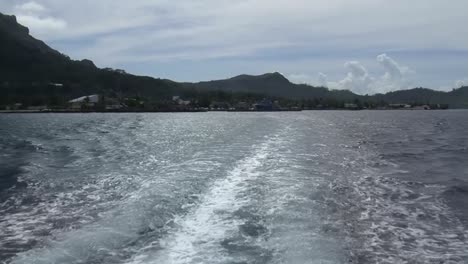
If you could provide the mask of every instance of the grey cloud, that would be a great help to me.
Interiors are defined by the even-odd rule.
[[[43,5],[39,4],[38,3],[34,1],[29,1],[31,2],[28,2],[21,4],[15,6],[15,9],[21,12],[28,12],[37,13],[44,12],[46,9]]]

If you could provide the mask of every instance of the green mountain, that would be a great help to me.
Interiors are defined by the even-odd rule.
[[[0,55],[2,59],[0,66],[0,77],[2,81],[19,82],[37,82],[46,81],[50,79],[65,80],[73,77],[71,73],[66,74],[67,71],[75,72],[78,70],[84,74],[93,74],[97,69],[92,62],[87,60],[79,61],[72,61],[66,56],[57,51],[52,49],[43,42],[30,36],[28,28],[17,23],[15,16],[10,16],[0,15],[0,40],[2,44],[0,48]]]
[[[383,102],[391,104],[417,104],[415,105],[429,104],[433,105],[440,104],[448,105],[452,108],[468,108],[468,87],[463,87],[449,92],[437,91],[425,88],[417,88],[406,90],[395,91],[384,94],[378,94],[371,96],[363,96],[357,95],[348,90],[331,90],[321,87],[315,87],[303,84],[294,84],[279,73],[268,73],[258,76],[242,75],[228,79],[194,83],[184,83],[184,86],[201,90],[219,90],[227,92],[244,92],[268,94],[272,96],[296,99],[314,99],[318,98],[349,102],[355,102],[356,100],[376,103]]]
[[[275,72],[276,73],[269,73],[257,76],[247,75],[241,75],[229,79],[195,83],[187,83],[183,85],[186,87],[194,88],[202,90],[219,90],[229,92],[243,92],[267,94],[271,96],[280,97],[284,97],[294,99],[332,98],[335,98],[339,100],[351,101],[361,96],[351,93],[353,92],[343,90],[339,91],[332,91],[326,88],[320,87],[314,87],[307,85],[300,85],[291,83],[289,80],[279,73]]]
[[[32,37],[29,33],[28,28],[18,24],[15,17],[0,14],[0,68],[0,87],[2,95],[0,99],[0,105],[15,101],[33,104],[37,101],[52,97],[59,101],[65,101],[71,98],[97,93],[111,95],[150,97],[167,97],[181,90],[182,86],[172,81],[131,75],[119,70],[97,68],[92,61],[88,60],[75,61],[48,46],[43,42]],[[50,85],[52,84],[61,84],[64,86]]]
[[[120,70],[97,68],[92,61],[88,60],[77,61],[51,48],[43,42],[31,36],[27,27],[20,25],[14,16],[0,14],[0,94],[0,106],[17,102],[21,102],[27,105],[37,105],[43,103],[60,105],[73,98],[96,93],[112,97],[137,97],[152,101],[161,101],[168,100],[174,95],[179,95],[203,101],[207,104],[211,100],[242,100],[246,98],[255,99],[265,96],[295,100],[315,100],[315,105],[326,101],[334,105],[349,102],[373,102],[433,104],[448,104],[452,107],[468,107],[468,87],[461,88],[450,92],[442,92],[419,88],[410,90],[394,92],[372,96],[360,96],[345,90],[331,90],[322,87],[294,84],[279,73],[269,73],[257,76],[241,75],[229,79],[195,83],[178,83],[173,81],[133,75]]]
[[[450,92],[435,91],[430,89],[424,88],[415,88],[413,89],[396,91],[385,94],[379,94],[372,96],[377,100],[382,100],[389,103],[397,103],[422,104],[445,104],[450,106],[450,108],[468,108],[468,87],[464,87],[457,89],[455,89]]]

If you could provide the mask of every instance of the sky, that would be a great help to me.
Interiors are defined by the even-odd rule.
[[[32,1],[0,0],[0,12],[15,15],[20,23],[30,28],[31,34],[74,59],[92,59],[97,66],[123,69],[130,73],[170,79],[177,81],[198,81],[228,78],[241,74],[259,74],[278,71],[293,82],[324,86],[334,89],[349,89],[360,94],[371,94],[418,87],[424,87],[447,91],[468,84],[468,0],[462,0],[222,0],[36,0]]]

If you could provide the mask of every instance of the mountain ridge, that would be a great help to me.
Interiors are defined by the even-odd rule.
[[[357,95],[348,90],[333,90],[323,87],[316,87],[304,84],[295,84],[291,82],[279,72],[267,73],[259,75],[252,75],[244,74],[225,79],[199,82],[195,83],[182,83],[169,80],[145,76],[138,76],[126,73],[122,70],[116,70],[108,68],[100,69],[89,59],[73,60],[69,57],[50,47],[42,41],[31,36],[28,28],[18,23],[15,16],[10,16],[0,13],[0,40],[2,44],[0,48],[0,89],[6,95],[0,104],[17,100],[30,100],[26,97],[45,97],[46,93],[55,95],[65,101],[71,98],[96,93],[100,93],[112,96],[135,96],[168,100],[172,95],[179,94],[188,96],[200,93],[210,93],[214,91],[219,91],[230,93],[262,94],[266,96],[299,100],[324,99],[352,102],[358,100],[383,101],[391,103],[414,103],[449,104],[453,107],[468,107],[468,87],[456,89],[450,92],[444,92],[418,88],[368,96]],[[50,83],[59,83],[64,85],[62,89],[50,88]]]

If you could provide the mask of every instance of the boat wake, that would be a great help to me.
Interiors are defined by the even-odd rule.
[[[250,181],[265,174],[261,169],[262,165],[272,152],[272,147],[274,143],[278,144],[279,137],[272,137],[261,145],[253,147],[254,153],[250,156],[240,160],[227,176],[216,181],[205,195],[203,195],[198,206],[186,215],[180,217],[175,220],[177,228],[168,234],[168,236],[145,247],[130,263],[136,264],[143,263],[226,263],[236,260],[229,256],[229,252],[224,245],[229,237],[237,236],[240,227],[246,224],[246,220],[235,216],[236,212],[249,203],[249,197],[241,195]]]

